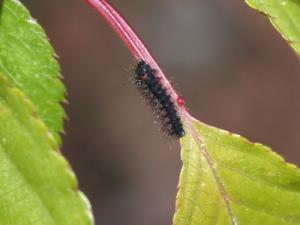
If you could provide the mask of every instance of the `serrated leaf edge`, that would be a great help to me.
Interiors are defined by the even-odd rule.
[[[65,169],[66,174],[68,174],[71,181],[69,184],[70,184],[69,189],[76,193],[77,193],[78,198],[81,199],[81,203],[85,206],[85,212],[90,221],[90,224],[93,225],[94,224],[94,220],[93,215],[91,211],[91,205],[89,201],[85,195],[79,190],[78,181],[77,181],[75,173],[73,171],[71,166],[61,153],[59,146],[54,137],[52,133],[44,122],[41,120],[36,112],[34,104],[31,101],[25,94],[4,76],[0,74],[0,79],[7,85],[7,89],[9,89],[13,92],[14,92],[18,93],[20,98],[22,98],[23,102],[28,108],[32,113],[31,112],[31,117],[39,124],[40,128],[44,130],[45,136],[47,137],[50,148],[52,153],[56,158],[58,160],[64,163]],[[45,207],[50,216],[51,215],[50,211]],[[43,202],[39,195],[38,194],[36,195],[40,198],[41,202]],[[20,174],[22,175],[21,171]],[[12,164],[14,164],[13,161]]]

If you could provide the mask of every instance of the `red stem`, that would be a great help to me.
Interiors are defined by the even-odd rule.
[[[126,45],[133,55],[138,61],[143,60],[147,62],[151,67],[157,69],[157,76],[159,76],[161,82],[167,90],[174,102],[176,102],[181,115],[189,116],[184,106],[184,102],[182,98],[178,95],[164,74],[161,69],[145,46],[141,40],[136,34],[133,30],[118,12],[105,0],[84,0],[100,14],[113,29],[119,36]]]

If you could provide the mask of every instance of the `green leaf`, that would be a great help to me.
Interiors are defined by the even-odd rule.
[[[0,2],[0,225],[89,225],[94,224],[89,203],[85,197],[78,189],[77,180],[68,163],[59,152],[58,132],[62,130],[64,113],[63,108],[59,105],[64,95],[64,87],[58,78],[59,72],[59,66],[54,57],[54,52],[47,40],[44,31],[31,17],[23,5],[18,0],[5,0]]]
[[[60,74],[60,68],[54,56],[55,54],[53,49],[49,43],[43,30],[34,19],[32,19],[27,9],[17,0],[3,0],[0,7],[0,73],[4,75],[18,88],[24,92],[34,105],[39,116],[46,124],[54,135],[59,140],[58,132],[63,131],[63,121],[65,114],[63,109],[59,104],[64,98],[65,89],[59,78]]]
[[[68,164],[61,154],[58,150],[59,146],[53,136],[43,122],[39,119],[31,102],[20,90],[2,76],[0,76],[0,200],[0,224],[6,225],[23,225],[27,224],[34,225],[87,225],[92,223],[89,206],[83,196],[78,190],[76,179]]]
[[[247,4],[257,10],[265,14],[274,26],[281,34],[291,46],[299,56],[300,54],[300,0],[246,0]]]
[[[286,163],[281,157],[277,155],[268,148],[260,144],[252,143],[238,135],[206,125],[197,121],[193,121],[190,130],[182,140],[182,152],[183,168],[180,177],[179,190],[176,203],[176,213],[174,217],[174,225],[255,225],[259,224],[266,225],[300,225],[300,171],[293,165]]]

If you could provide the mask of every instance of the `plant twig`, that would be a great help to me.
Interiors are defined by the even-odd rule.
[[[119,36],[126,45],[136,59],[138,61],[143,60],[147,62],[151,67],[156,69],[157,73],[157,76],[159,76],[161,82],[168,91],[173,101],[177,103],[179,113],[184,117],[190,117],[185,107],[185,103],[183,98],[178,95],[163,72],[150,53],[144,44],[141,40],[133,30],[123,18],[106,0],[84,0],[100,14],[113,29]]]

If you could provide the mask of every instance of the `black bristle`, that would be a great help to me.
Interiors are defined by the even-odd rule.
[[[167,133],[171,136],[179,138],[183,137],[185,133],[183,127],[180,116],[177,111],[177,106],[172,100],[164,86],[160,82],[160,78],[156,75],[157,71],[151,67],[143,60],[138,63],[136,68],[134,80],[135,85],[136,85],[146,99],[150,104],[161,119]]]

